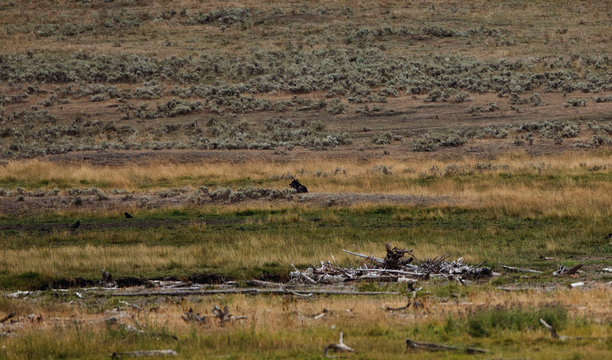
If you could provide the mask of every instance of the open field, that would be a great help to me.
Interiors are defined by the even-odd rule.
[[[606,357],[610,350],[609,331],[609,314],[600,313],[610,290],[597,288],[586,291],[562,289],[544,293],[531,291],[511,293],[479,288],[456,299],[440,298],[438,294],[422,295],[425,308],[398,312],[385,311],[385,307],[405,304],[405,296],[360,299],[341,297],[299,300],[289,297],[218,296],[213,298],[192,297],[166,300],[100,299],[79,300],[72,291],[34,301],[12,300],[3,302],[4,308],[21,312],[44,313],[44,319],[30,321],[22,326],[23,338],[4,339],[5,358],[26,358],[32,354],[43,354],[52,358],[66,358],[85,357],[95,359],[108,358],[109,354],[100,353],[101,348],[123,353],[144,348],[176,349],[182,358],[216,357],[222,354],[230,358],[322,358],[324,346],[337,341],[338,331],[344,331],[344,342],[358,351],[352,358],[426,359],[443,358],[509,358],[524,357],[533,359]],[[492,353],[477,356],[458,353],[405,352],[405,338],[490,349]],[[228,306],[233,315],[247,315],[248,319],[222,325],[214,318],[205,324],[187,323],[180,317],[191,308],[197,313],[209,314],[214,305]],[[565,336],[589,336],[583,340],[554,341],[537,322],[540,317],[555,324]],[[112,317],[119,319],[117,324],[107,320]],[[65,305],[72,300],[74,305]]]
[[[612,353],[612,50],[612,6],[607,1],[376,1],[259,1],[142,0],[0,1],[0,359],[109,359],[112,353],[172,349],[183,359],[220,358],[239,359],[324,358],[323,349],[344,334],[344,343],[357,352],[330,355],[359,359],[605,359]],[[413,251],[415,265],[443,256],[493,270],[482,277],[415,275],[416,283],[379,278],[328,284],[290,283],[290,272],[329,261],[330,266],[349,268],[380,265],[348,254],[342,248],[383,259],[386,243]],[[404,340],[489,350],[485,354],[407,349]],[[214,316],[214,305],[244,319],[222,320]],[[552,275],[561,267],[581,266],[573,275]],[[298,193],[288,185],[296,177],[310,192]],[[560,336],[554,339],[538,320],[552,324]],[[101,269],[112,274],[113,280],[101,280]],[[254,285],[270,293],[248,292]],[[531,271],[515,272],[504,265]],[[391,292],[365,296],[363,292]]]

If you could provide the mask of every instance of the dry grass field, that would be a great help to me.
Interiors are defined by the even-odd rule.
[[[612,224],[612,6],[606,1],[336,1],[67,0],[49,1],[0,1],[0,359],[92,359],[129,358],[131,351],[174,350],[181,359],[222,358],[236,359],[325,358],[324,347],[337,342],[340,331],[354,352],[327,355],[358,359],[605,359],[612,351]],[[408,283],[367,280],[309,286],[289,282],[293,265],[300,269],[324,262],[347,268],[372,264],[341,249],[384,258],[385,243],[414,251],[416,264],[442,256],[492,268],[493,275],[462,282],[437,276]],[[124,291],[240,291],[255,285],[270,281],[281,294],[236,294],[127,296]],[[406,348],[406,340],[459,347],[459,352]],[[318,291],[393,292],[371,296],[321,295]],[[214,316],[214,305],[246,318],[223,321]],[[111,273],[118,288],[111,289],[100,280],[102,268]],[[298,193],[288,186],[296,177],[310,192]],[[553,271],[580,265],[577,273],[554,277]],[[553,325],[561,337],[553,338],[539,319]],[[391,311],[387,307],[400,307],[413,297],[419,305]],[[464,348],[487,349],[485,354],[469,354]],[[512,272],[505,265],[535,272]]]

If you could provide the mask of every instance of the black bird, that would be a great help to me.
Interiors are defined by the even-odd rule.
[[[80,220],[78,220],[71,226],[71,229],[77,230],[75,229],[79,228],[80,224],[81,224]]]
[[[133,218],[133,216],[127,212],[124,212],[125,218]]]
[[[612,232],[607,235],[605,237],[606,240],[612,240]]]

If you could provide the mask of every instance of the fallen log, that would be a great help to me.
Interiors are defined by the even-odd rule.
[[[269,289],[248,288],[244,289],[224,289],[202,290],[156,291],[144,291],[130,292],[110,291],[97,294],[103,296],[132,297],[139,296],[145,297],[148,296],[179,296],[202,295],[235,294],[257,295],[266,294],[275,294],[286,295],[287,291],[284,289]],[[365,292],[337,290],[303,289],[293,291],[293,293],[304,295],[312,294],[315,295],[353,295],[362,296],[385,295],[397,295],[401,293],[397,292]]]
[[[116,352],[111,355],[111,359],[118,359],[124,357],[141,357],[164,356],[173,356],[175,357],[179,355],[175,351],[170,349],[171,350],[158,350],[138,351],[119,353]]]
[[[246,283],[247,285],[257,287],[276,288],[281,288],[286,285],[279,283],[272,282],[257,280],[248,280]]]
[[[384,264],[384,259],[367,255],[349,251],[344,249],[342,249],[343,252],[356,256],[368,259],[371,259],[379,263]]]
[[[304,294],[298,293],[298,292],[287,289],[283,289],[286,293],[287,294],[295,296],[305,298],[314,296],[313,295],[312,293]]]
[[[11,312],[11,313],[4,317],[5,318],[0,319],[0,323],[3,323],[7,321],[16,316],[17,316],[17,313],[15,312]]]
[[[386,269],[367,269],[359,268],[355,270],[357,271],[368,272],[383,272],[397,274],[404,275],[421,277],[427,275],[426,273],[412,272],[400,270]]]
[[[544,272],[536,270],[521,268],[506,266],[505,265],[501,267],[506,270],[518,272],[523,272],[539,274],[543,273]]]
[[[417,280],[411,278],[407,278],[400,275],[381,275],[376,277],[370,276],[357,277],[349,278],[345,279],[344,282],[365,281],[388,282],[417,282]]]
[[[411,349],[433,351],[459,351],[464,352],[470,354],[482,353],[486,353],[489,351],[485,349],[472,348],[468,347],[459,347],[446,345],[442,345],[433,343],[426,343],[413,341],[409,339],[406,339],[406,351],[409,351]]]

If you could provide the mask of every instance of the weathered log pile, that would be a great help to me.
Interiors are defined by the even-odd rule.
[[[318,267],[312,266],[304,270],[299,270],[294,267],[294,271],[290,272],[290,281],[298,283],[325,284],[362,280],[374,279],[382,281],[390,281],[409,282],[419,279],[427,279],[431,277],[440,277],[461,282],[486,277],[493,275],[492,269],[481,264],[474,266],[464,264],[462,258],[452,261],[448,261],[448,256],[442,256],[417,262],[413,250],[399,248],[386,244],[386,258],[381,258],[343,250],[347,253],[366,259],[359,267],[344,268],[329,261],[320,263]]]

